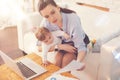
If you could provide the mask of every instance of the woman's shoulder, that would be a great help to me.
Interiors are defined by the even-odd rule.
[[[70,19],[79,18],[77,14],[75,13],[63,13],[63,15]]]

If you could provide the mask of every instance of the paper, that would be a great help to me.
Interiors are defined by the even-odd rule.
[[[79,62],[75,60],[71,61],[68,65],[54,73],[54,74],[58,74],[69,71],[80,69],[84,66],[84,63]]]
[[[77,80],[94,80],[90,77],[92,76],[90,75],[84,71],[79,71],[73,70],[75,71],[71,71],[71,74],[77,78],[79,79]]]
[[[44,80],[79,80],[77,79],[68,77],[60,75],[61,74],[59,74],[54,75],[56,74],[52,75]]]
[[[78,78],[79,79],[81,79],[82,78],[78,72],[78,71],[73,70],[72,72],[71,70],[71,74]]]

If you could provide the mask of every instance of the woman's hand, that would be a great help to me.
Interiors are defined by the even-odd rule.
[[[74,47],[68,44],[59,44],[58,47],[59,50],[64,50],[71,53],[76,53],[77,49]]]

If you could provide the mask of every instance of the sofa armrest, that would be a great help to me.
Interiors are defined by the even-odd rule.
[[[25,48],[30,46],[25,46],[25,45],[28,40],[29,39],[24,38],[27,37],[25,35],[29,36],[26,34],[28,33],[30,35],[29,31],[30,32],[32,33],[31,29],[34,27],[36,27],[40,26],[41,22],[43,18],[42,17],[38,12],[36,12],[28,14],[20,20],[18,21],[17,25],[18,37],[18,41],[19,49],[20,49],[26,52],[27,53],[29,52],[25,50],[30,48]],[[34,34],[31,34],[31,39],[32,37],[35,38],[33,35]],[[31,40],[31,43],[27,43],[30,44],[33,42]],[[30,36],[29,37],[30,39]]]

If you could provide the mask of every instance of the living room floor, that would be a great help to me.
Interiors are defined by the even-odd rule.
[[[24,56],[24,55],[20,49],[18,48],[18,44],[17,31],[17,27],[15,26],[11,27],[7,27],[3,29],[0,29],[0,50],[7,54],[9,56],[13,59],[15,59],[19,57]],[[0,64],[3,64],[4,63],[2,59],[1,58],[0,56]]]

